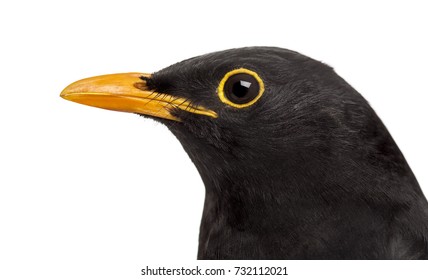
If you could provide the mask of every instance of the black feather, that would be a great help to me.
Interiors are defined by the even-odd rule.
[[[155,73],[148,83],[153,90],[184,98],[196,105],[201,105],[219,113],[216,119],[175,109],[173,113],[183,122],[161,120],[176,136],[198,169],[206,188],[205,204],[200,231],[198,259],[428,259],[428,204],[408,164],[387,130],[365,99],[327,65],[292,51],[276,48],[254,47],[223,51],[189,59]],[[223,104],[217,96],[217,86],[227,71],[242,67],[257,72],[265,84],[265,92],[259,101],[250,107],[239,109]]]

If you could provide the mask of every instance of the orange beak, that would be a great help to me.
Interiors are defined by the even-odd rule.
[[[217,114],[213,111],[200,106],[192,105],[187,99],[172,96],[165,93],[159,93],[148,89],[145,81],[139,77],[150,77],[150,74],[138,73],[123,73],[119,74],[114,74],[98,76],[84,79],[73,83],[68,86],[61,92],[60,96],[65,99],[82,104],[105,109],[117,111],[136,113],[177,121],[181,121],[171,114],[171,110],[177,108],[192,113],[204,115],[211,117],[216,118]]]

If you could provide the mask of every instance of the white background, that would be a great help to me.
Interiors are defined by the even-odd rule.
[[[2,1],[0,5],[0,225],[0,279],[141,279],[138,270],[148,264],[193,264],[196,258],[198,234],[204,195],[203,185],[196,170],[176,139],[161,125],[134,115],[92,108],[65,101],[58,96],[61,90],[70,83],[81,78],[101,74],[121,72],[152,72],[189,57],[228,48],[258,45],[275,46],[292,49],[327,63],[367,98],[387,126],[406,157],[424,191],[428,195],[428,175],[425,162],[428,157],[427,111],[428,17],[423,1],[257,1],[129,1]]]

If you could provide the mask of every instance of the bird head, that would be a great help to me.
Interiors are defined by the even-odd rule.
[[[197,167],[206,185],[214,185],[221,189],[222,182],[218,182],[217,178],[234,182],[256,181],[260,184],[275,180],[271,178],[287,176],[287,180],[305,178],[313,176],[312,180],[322,180],[333,171],[341,168],[344,160],[338,161],[339,156],[352,163],[358,157],[366,156],[365,162],[369,161],[371,150],[397,156],[400,152],[388,153],[396,147],[386,130],[366,101],[329,66],[293,51],[278,48],[262,47],[250,47],[223,51],[204,55],[185,60],[152,74],[133,73],[106,75],[80,80],[68,86],[61,94],[63,98],[83,104],[107,109],[135,113],[154,119],[166,125],[177,137]]]

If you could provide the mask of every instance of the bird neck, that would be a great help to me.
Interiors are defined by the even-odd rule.
[[[306,153],[269,160],[255,160],[231,161],[223,155],[222,160],[213,158],[208,162],[200,163],[201,157],[193,158],[204,182],[206,190],[206,195],[200,231],[198,259],[220,258],[227,259],[242,255],[250,258],[256,247],[259,253],[265,249],[261,244],[259,248],[254,244],[269,243],[269,248],[275,248],[281,244],[281,249],[293,247],[292,242],[296,238],[313,238],[319,234],[321,224],[332,230],[346,225],[337,225],[337,221],[348,223],[366,221],[374,219],[371,209],[376,209],[378,217],[388,217],[402,205],[408,205],[413,193],[418,190],[418,186],[412,174],[400,175],[402,179],[394,178],[382,171],[382,179],[391,183],[387,186],[378,182],[378,171],[371,163],[359,160],[359,168],[353,165],[354,160],[351,155],[343,154],[331,155],[327,158],[314,159],[312,150]],[[274,256],[268,252],[264,252],[267,258]],[[403,189],[402,184],[407,184],[409,189]]]
[[[322,178],[314,179],[318,174],[302,174],[297,167],[289,166],[285,161],[281,166],[276,162],[263,161],[263,166],[256,162],[226,162],[220,165],[213,164],[217,169],[205,170],[205,165],[197,165],[205,185],[206,193],[203,213],[200,230],[198,258],[202,259],[219,258],[233,258],[241,253],[237,252],[250,248],[243,243],[256,244],[265,239],[275,242],[279,239],[278,231],[283,235],[293,234],[294,226],[300,223],[301,215],[314,215],[314,201],[320,200],[312,189],[314,180],[319,182]],[[327,213],[328,204],[318,202],[317,211]],[[246,254],[250,252],[241,252]]]

